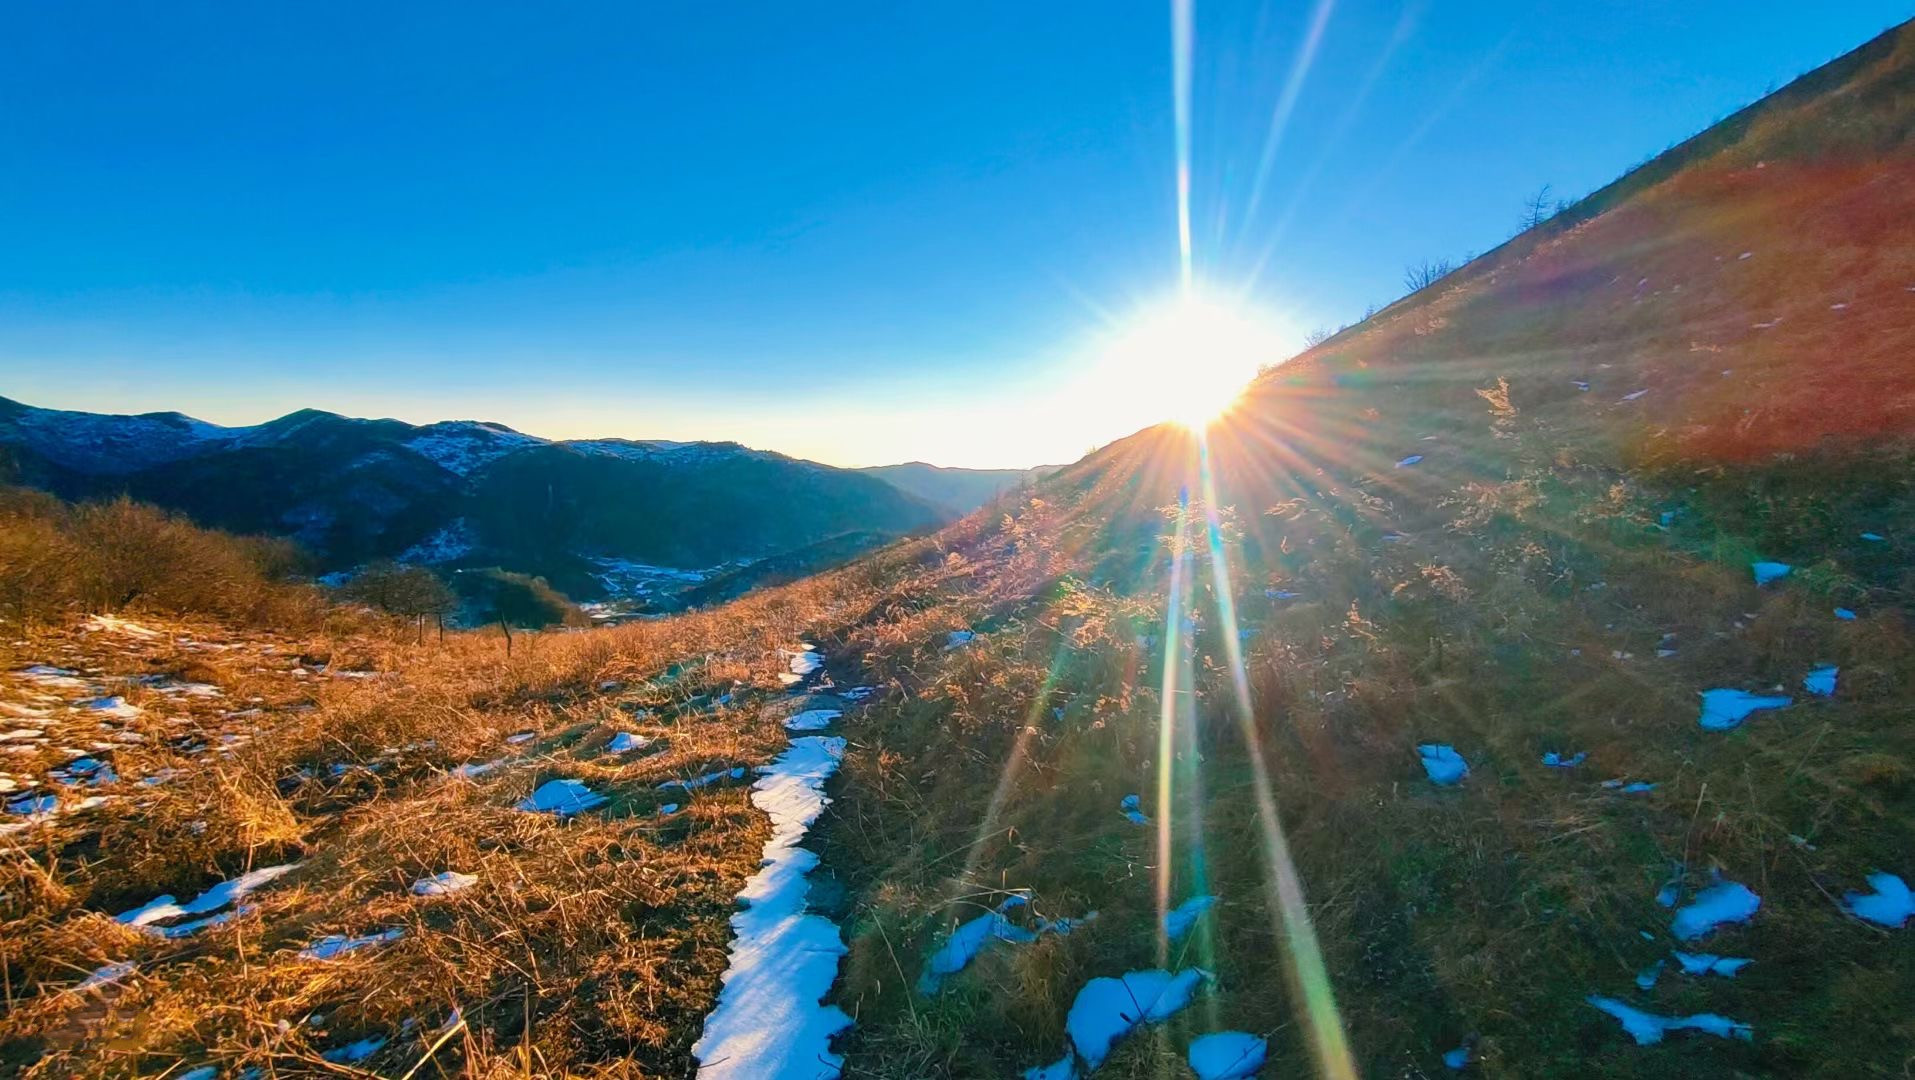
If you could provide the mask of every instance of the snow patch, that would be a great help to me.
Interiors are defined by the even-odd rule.
[[[772,835],[763,848],[763,865],[738,896],[745,908],[731,917],[735,938],[717,1002],[693,1051],[702,1080],[773,1078],[780,1080],[827,1080],[838,1076],[844,1060],[830,1051],[830,1039],[853,1022],[838,1007],[821,1004],[836,978],[839,957],[847,951],[835,922],[804,911],[807,875],[819,856],[798,846],[829,801],[822,790],[843,759],[846,743],[842,737],[808,736],[794,739],[786,751],[765,768],[753,786],[752,803],[771,818]]]
[[[1792,704],[1791,697],[1775,695],[1759,695],[1739,690],[1719,688],[1701,692],[1702,704],[1699,722],[1703,729],[1713,731],[1727,731],[1740,726],[1747,717],[1756,711],[1783,708]]]
[[[1722,957],[1712,954],[1692,954],[1674,950],[1673,954],[1684,973],[1690,975],[1714,974],[1732,978],[1742,968],[1753,962],[1751,959]]]
[[[574,779],[555,779],[540,785],[532,795],[517,804],[518,809],[528,812],[550,813],[563,818],[601,807],[610,801],[608,797],[592,790],[582,782]]]
[[[348,937],[344,935],[328,935],[302,949],[299,954],[302,959],[328,961],[357,950],[388,943],[404,936],[404,928],[394,927],[368,935],[359,937]]]
[[[1100,977],[1090,980],[1078,993],[1066,1018],[1066,1032],[1079,1057],[1091,1070],[1101,1066],[1115,1044],[1140,1024],[1162,1022],[1188,1005],[1199,987],[1212,978],[1211,973],[1198,967],[1172,973],[1159,969],[1130,972],[1120,978]]]
[[[249,895],[298,867],[300,863],[290,863],[256,869],[215,885],[185,904],[178,904],[171,894],[162,895],[144,905],[117,915],[115,920],[123,925],[149,929],[167,938],[185,937],[206,926],[217,924],[245,911],[240,902]],[[189,916],[217,912],[230,907],[234,910],[196,921],[158,925]]]
[[[1831,664],[1821,664],[1811,669],[1802,682],[1804,690],[1813,695],[1824,697],[1831,697],[1835,694],[1839,667]]]
[[[415,881],[410,889],[413,894],[419,896],[440,896],[463,890],[477,884],[479,880],[476,876],[452,871],[445,871],[434,875]]]
[[[789,717],[783,722],[786,729],[794,731],[813,731],[823,729],[842,716],[842,711],[831,709],[816,709],[799,712]]]
[[[1193,929],[1200,917],[1216,904],[1218,898],[1213,895],[1200,895],[1186,900],[1175,909],[1165,914],[1163,921],[1169,940],[1173,942],[1179,941]]]
[[[1187,1052],[1188,1063],[1200,1080],[1248,1080],[1266,1063],[1267,1043],[1264,1038],[1244,1032],[1228,1031],[1203,1035],[1192,1041]]]
[[[1670,930],[1678,940],[1689,941],[1702,937],[1724,924],[1747,922],[1760,907],[1760,898],[1744,885],[1731,881],[1721,881],[1699,892],[1690,904],[1678,909]]]
[[[651,745],[654,740],[649,737],[630,732],[621,731],[617,733],[607,745],[607,753],[621,754],[643,749]]]
[[[1845,895],[1844,910],[1857,917],[1886,927],[1901,928],[1915,913],[1915,896],[1902,878],[1892,873],[1874,872],[1866,878],[1873,892],[1866,894],[1851,892]]]
[[[1752,1027],[1715,1014],[1697,1014],[1685,1017],[1664,1017],[1645,1012],[1616,999],[1592,994],[1585,1000],[1591,1005],[1617,1019],[1638,1045],[1652,1045],[1660,1042],[1668,1031],[1689,1029],[1698,1030],[1724,1038],[1753,1039]]]
[[[918,984],[919,992],[925,994],[935,993],[944,978],[963,969],[992,942],[1001,940],[1017,944],[1027,943],[1036,939],[1036,933],[1012,923],[1005,917],[1005,912],[1028,903],[1028,899],[1021,895],[1014,895],[1007,898],[993,910],[960,924],[931,956]]]
[[[1421,744],[1417,749],[1422,764],[1431,781],[1442,786],[1454,786],[1468,775],[1468,765],[1454,748],[1445,744]]]

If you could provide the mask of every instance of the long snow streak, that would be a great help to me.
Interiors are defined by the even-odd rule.
[[[818,855],[799,846],[829,800],[822,791],[842,759],[846,744],[841,736],[810,736],[794,739],[786,752],[764,769],[754,785],[752,803],[771,817],[772,837],[765,843],[763,868],[750,879],[738,898],[747,906],[730,919],[736,935],[718,1001],[694,1050],[701,1080],[828,1080],[839,1076],[844,1060],[830,1051],[830,1039],[852,1023],[839,1008],[820,1004],[836,978],[839,958],[847,951],[835,922],[804,911],[807,891],[806,875],[818,864]]]

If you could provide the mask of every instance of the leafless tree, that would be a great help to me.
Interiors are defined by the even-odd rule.
[[[1436,260],[1424,260],[1406,267],[1404,275],[1404,282],[1409,292],[1415,292],[1425,288],[1451,273],[1456,268],[1447,258]]]

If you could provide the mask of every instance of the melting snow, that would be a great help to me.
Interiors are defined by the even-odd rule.
[[[1412,454],[1396,462],[1395,467],[1402,468],[1417,465],[1425,458],[1420,454]]]
[[[1844,907],[1849,913],[1868,921],[1892,928],[1901,928],[1915,912],[1915,898],[1906,882],[1899,875],[1876,871],[1868,876],[1867,881],[1873,891],[1868,894],[1851,892],[1845,895]]]
[[[143,710],[139,707],[127,703],[122,696],[109,696],[95,699],[84,703],[82,707],[95,712],[118,719],[127,720],[136,718],[143,714]]]
[[[1442,1059],[1445,1066],[1453,1070],[1461,1070],[1469,1064],[1471,1054],[1470,1047],[1466,1044],[1444,1053]]]
[[[520,745],[531,741],[536,737],[536,733],[531,731],[524,731],[506,737],[504,741],[509,744],[514,745]]]
[[[1228,1031],[1203,1035],[1193,1040],[1188,1049],[1187,1058],[1191,1068],[1201,1080],[1245,1080],[1255,1075],[1265,1062],[1267,1054],[1266,1039],[1244,1032]]]
[[[1569,757],[1563,757],[1555,752],[1548,752],[1542,755],[1541,763],[1547,767],[1567,769],[1580,765],[1587,757],[1586,752],[1579,752]]]
[[[1617,790],[1629,794],[1639,794],[1653,791],[1657,785],[1651,782],[1635,781],[1626,781],[1619,778],[1603,781],[1601,786],[1606,789]]]
[[[1885,536],[1872,532],[1864,532],[1859,534],[1861,539],[1872,542],[1885,542]]]
[[[1857,616],[1853,610],[1841,607],[1836,607],[1833,612],[1836,618],[1847,621],[1855,620]]]
[[[1128,794],[1120,801],[1120,810],[1124,816],[1134,824],[1142,826],[1147,826],[1151,824],[1150,818],[1141,811],[1140,797],[1136,794]]]
[[[1076,1080],[1075,1058],[1068,1051],[1064,1057],[1050,1065],[1034,1067],[1025,1071],[1022,1080]]]
[[[1822,664],[1812,668],[1803,681],[1803,688],[1809,693],[1817,696],[1832,697],[1836,690],[1838,666],[1830,664]]]
[[[918,984],[919,993],[932,994],[938,989],[944,977],[962,970],[993,941],[1000,940],[1021,944],[1035,940],[1037,935],[1033,932],[1010,922],[1003,913],[1027,903],[1028,899],[1020,894],[1007,897],[996,909],[961,923],[931,956]]]
[[[642,749],[652,744],[651,738],[634,733],[621,731],[616,734],[607,746],[607,752],[611,753],[620,754]]]
[[[6,805],[7,812],[11,814],[36,818],[48,816],[57,811],[60,806],[58,796],[48,793],[31,794],[9,801]]]
[[[322,1059],[335,1064],[348,1064],[360,1062],[370,1057],[384,1046],[387,1040],[383,1035],[361,1039],[321,1054]]]
[[[97,988],[113,984],[136,970],[136,964],[129,961],[111,963],[96,969],[75,987],[81,990]]]
[[[1761,903],[1760,898],[1745,886],[1731,881],[1721,881],[1699,892],[1691,903],[1677,910],[1670,930],[1678,940],[1688,941],[1703,937],[1723,924],[1746,922],[1755,914]]]
[[[959,630],[950,632],[947,636],[946,649],[955,649],[971,642],[975,637],[974,632],[969,630]]]
[[[1639,989],[1646,991],[1652,989],[1658,980],[1665,966],[1666,960],[1658,959],[1655,963],[1637,974],[1635,981]]]
[[[1742,968],[1753,962],[1751,959],[1723,957],[1711,954],[1692,954],[1676,951],[1673,954],[1685,974],[1694,975],[1716,974],[1726,977],[1733,977]]]
[[[1759,586],[1767,585],[1788,575],[1792,572],[1793,567],[1789,564],[1772,561],[1758,561],[1751,564],[1752,573],[1755,584]]]
[[[1119,978],[1101,977],[1090,980],[1078,993],[1066,1019],[1066,1031],[1080,1058],[1093,1070],[1101,1065],[1116,1042],[1140,1024],[1162,1022],[1189,1004],[1196,990],[1213,976],[1202,968],[1190,968],[1172,974],[1161,969],[1131,972]]]
[[[823,729],[842,716],[842,711],[831,709],[816,709],[799,712],[789,717],[783,722],[786,729],[794,731],[813,731]]]
[[[1589,1004],[1619,1020],[1627,1033],[1640,1045],[1651,1045],[1661,1042],[1666,1033],[1673,1030],[1694,1029],[1725,1038],[1753,1039],[1753,1029],[1749,1026],[1715,1014],[1698,1014],[1686,1017],[1663,1017],[1644,1012],[1614,998],[1592,995],[1585,999]]]
[[[1752,713],[1759,710],[1783,708],[1793,703],[1791,697],[1774,695],[1758,695],[1735,689],[1713,689],[1701,692],[1702,705],[1699,723],[1705,730],[1724,731],[1736,728]]]
[[[298,862],[256,869],[215,885],[184,905],[178,904],[172,894],[162,895],[144,905],[117,915],[115,920],[124,925],[150,929],[166,937],[184,937],[208,925],[213,925],[244,911],[237,905],[247,896],[298,867]],[[237,910],[197,921],[161,927],[154,924],[185,917],[219,911],[233,905]]]
[[[591,810],[604,805],[609,801],[608,797],[593,791],[582,782],[574,779],[555,779],[540,785],[532,795],[518,804],[518,809],[529,812],[550,813],[564,817]]]
[[[1199,918],[1217,902],[1217,897],[1213,895],[1202,895],[1188,899],[1173,910],[1165,914],[1163,922],[1169,938],[1173,942],[1181,940],[1195,925]]]
[[[829,801],[822,789],[839,765],[847,745],[842,737],[808,736],[794,739],[788,749],[762,772],[753,786],[752,803],[771,818],[772,835],[764,847],[762,868],[747,883],[739,898],[747,907],[730,918],[736,935],[717,1002],[693,1051],[702,1080],[768,1078],[783,1080],[822,1080],[839,1076],[843,1059],[829,1051],[830,1039],[853,1022],[840,1008],[820,1004],[835,980],[839,956],[847,952],[835,922],[804,911],[807,873],[817,864],[819,856],[798,846]]]
[[[477,884],[479,879],[475,876],[452,871],[446,871],[415,881],[411,888],[412,894],[420,896],[434,896],[445,895],[465,889]]]
[[[1619,402],[1627,402],[1637,400],[1649,393],[1647,389],[1640,389],[1623,396]]]
[[[801,677],[810,675],[818,670],[822,665],[822,657],[816,652],[808,649],[798,652],[792,656],[789,662],[789,671],[793,674]]]
[[[677,787],[688,791],[703,787],[728,778],[735,779],[742,779],[747,771],[742,766],[719,770],[688,779],[676,779],[665,781],[658,786],[661,790]]]
[[[1460,782],[1468,774],[1468,765],[1454,748],[1445,744],[1421,744],[1417,748],[1422,764],[1431,781],[1442,786],[1451,786]]]
[[[302,949],[299,954],[302,959],[326,961],[359,949],[391,942],[405,936],[402,928],[394,927],[373,934],[360,937],[347,937],[343,935],[328,935]]]

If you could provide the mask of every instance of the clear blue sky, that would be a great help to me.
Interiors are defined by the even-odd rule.
[[[728,438],[843,465],[919,458],[962,466],[1065,460],[1149,421],[1149,388],[1095,397],[1097,339],[1177,284],[1168,6],[1124,0],[931,3],[205,4],[177,2],[20,4],[0,41],[0,393],[38,404],[111,411],[176,410],[242,424],[306,406],[407,419],[486,418],[548,436]],[[1406,262],[1485,249],[1507,237],[1525,195],[1545,182],[1574,196],[1911,14],[1909,0],[1531,0],[1196,2],[1192,230],[1199,276],[1237,289],[1267,251],[1254,295],[1292,333],[1348,321],[1397,294]],[[1280,140],[1268,134],[1319,12],[1328,11]]]

